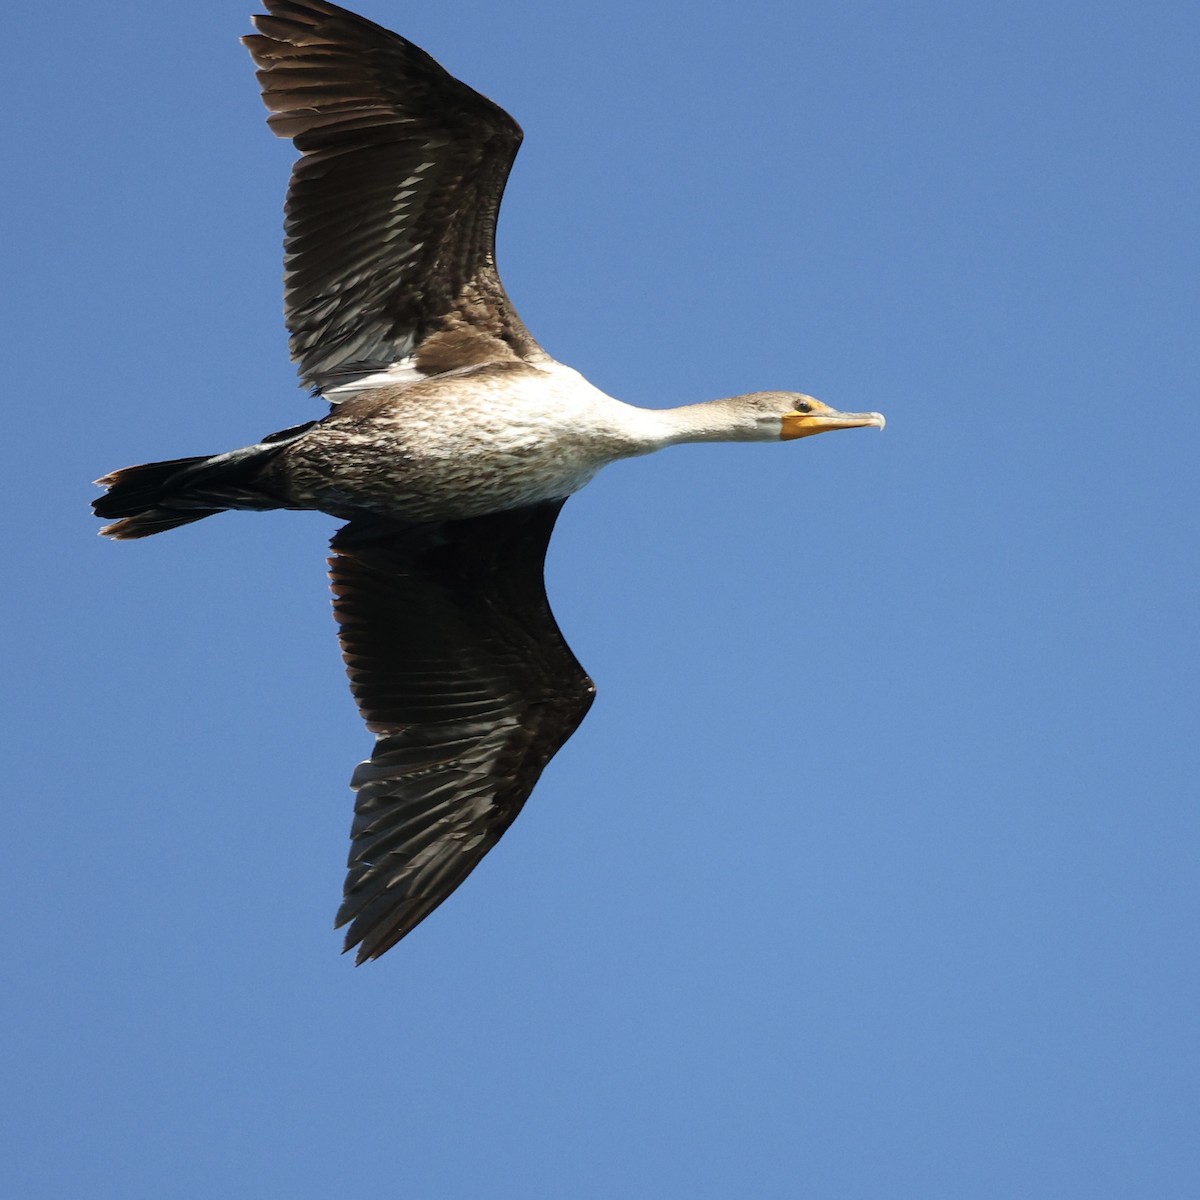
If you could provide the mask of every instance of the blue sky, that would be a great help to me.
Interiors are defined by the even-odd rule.
[[[319,412],[295,386],[280,316],[280,212],[291,149],[268,135],[247,54],[245,2],[64,4],[10,13],[6,41],[11,186],[4,191],[9,505],[6,989],[9,1195],[124,1200],[244,1196],[953,1198],[1186,1196],[1200,1188],[1197,1142],[1197,284],[1196,9],[1182,4],[638,4],[364,5],[514,114],[527,132],[501,220],[501,270],[523,317],[545,347],[621,399],[654,407],[760,388],[804,389],[840,408],[884,410],[890,426],[781,446],[692,446],[612,468],[566,507],[551,554],[549,584],[561,625],[601,689],[596,706],[506,838],[455,897],[382,961],[355,971],[329,926],[340,896],[353,764],[370,750],[341,676],[322,568],[333,520],[317,514],[230,515],[139,544],[96,539],[87,481],[125,463],[226,449]]]

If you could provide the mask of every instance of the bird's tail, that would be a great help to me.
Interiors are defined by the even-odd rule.
[[[131,539],[143,537],[198,520],[223,510],[218,507],[190,507],[182,509],[171,504],[172,485],[181,474],[208,461],[205,455],[127,467],[110,473],[97,480],[97,484],[108,489],[104,496],[93,502],[94,513],[101,518],[122,518],[103,527],[100,534],[116,539]]]
[[[100,518],[120,518],[100,529],[102,535],[120,540],[141,538],[196,521],[229,509],[271,509],[289,507],[286,500],[261,487],[260,477],[263,466],[314,423],[309,423],[270,437],[257,444],[220,455],[189,457],[128,467],[109,473],[95,482],[107,489],[106,494],[93,502],[94,513]]]

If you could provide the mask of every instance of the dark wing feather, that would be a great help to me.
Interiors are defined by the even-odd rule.
[[[424,375],[497,359],[544,357],[504,293],[494,264],[495,227],[503,190],[522,136],[519,126],[506,112],[447,73],[429,55],[400,36],[324,0],[264,0],[270,15],[253,18],[258,32],[243,39],[255,61],[271,127],[279,136],[291,138],[302,155],[293,170],[285,214],[285,307],[292,352],[304,380],[319,391],[343,385],[409,358]]]
[[[349,523],[333,538],[331,568],[337,619],[352,689],[366,723],[378,736],[374,753],[355,773],[356,804],[346,889],[337,924],[351,922],[345,948],[359,945],[358,962],[381,955],[419,923],[459,885],[515,819],[546,764],[576,729],[591,703],[595,689],[563,639],[546,600],[543,578],[544,555],[562,501],[462,521],[405,527],[367,518]]]

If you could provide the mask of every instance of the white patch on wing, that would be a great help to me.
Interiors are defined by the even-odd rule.
[[[429,378],[414,366],[414,357],[410,356],[390,365],[383,371],[375,372],[325,390],[321,395],[332,404],[339,404],[365,391],[386,385],[406,384]]]

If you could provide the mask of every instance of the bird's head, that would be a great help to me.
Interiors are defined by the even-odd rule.
[[[792,440],[831,430],[872,426],[882,429],[885,425],[885,417],[879,412],[855,413],[840,412],[808,395],[788,392],[759,392],[740,397],[754,411],[763,440]]]

